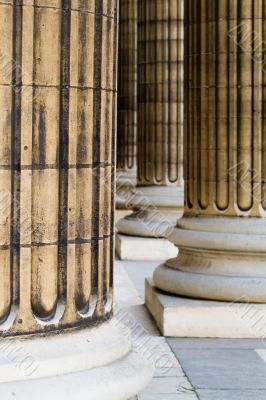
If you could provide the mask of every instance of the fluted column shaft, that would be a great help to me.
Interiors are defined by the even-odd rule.
[[[119,19],[119,37],[118,60],[118,116],[117,139],[117,195],[116,204],[118,208],[126,208],[128,197],[136,184],[136,163],[137,141],[137,28],[138,24],[137,19],[137,0],[120,0]]]
[[[262,46],[266,39],[265,32],[266,23],[264,13],[265,1],[254,2],[247,0],[246,1],[200,2],[196,3],[192,1],[187,5],[188,11],[187,37],[188,43],[187,68],[186,159],[186,213],[190,215],[239,216],[265,217],[266,203],[265,189],[266,167],[265,153],[266,149],[264,116],[265,112],[265,91],[264,86],[266,79],[263,63]],[[254,30],[253,42],[251,35]]]
[[[183,209],[183,72],[184,16],[183,0],[155,0],[152,5],[148,1],[140,0],[138,4],[138,141],[137,164],[137,188],[130,202],[133,208],[139,211],[118,226],[121,232],[143,236],[164,236],[169,227],[176,223],[178,209],[181,214]],[[162,223],[166,225],[159,234],[156,227]],[[133,221],[139,220],[139,229]],[[128,227],[132,221],[132,229]]]
[[[179,247],[180,253],[178,259],[157,269],[154,278],[158,287],[182,295],[222,300],[232,300],[239,299],[245,301],[266,302],[266,201],[266,185],[265,84],[266,80],[265,63],[266,17],[265,19],[266,1],[243,0],[214,2],[210,0],[188,0],[186,4],[186,61],[185,76],[186,87],[185,116],[185,217],[178,222],[177,227],[171,238]]]
[[[183,38],[183,0],[156,0],[152,6],[145,1],[140,1],[139,7],[138,74],[138,185],[143,186],[147,185],[152,186],[156,185],[160,186],[181,185],[183,178],[183,158],[182,154],[183,148]]]
[[[117,156],[117,167],[118,171],[136,169],[136,149],[137,115],[137,0],[120,0],[119,32],[118,71],[118,111]]]
[[[114,172],[116,105],[116,1],[81,2],[73,0],[53,1],[42,0],[37,2],[0,2],[1,39],[0,48],[0,95],[1,111],[0,134],[0,194],[1,198],[0,231],[0,335],[29,334],[89,325],[100,319],[105,320],[111,315],[112,305],[113,235],[113,205],[112,178]]]
[[[0,129],[0,343],[2,358],[0,368],[0,399],[9,399],[15,396],[22,398],[43,398],[59,399],[65,394],[69,400],[74,400],[86,393],[89,400],[110,399],[128,400],[143,390],[151,378],[153,371],[146,359],[133,353],[130,334],[122,324],[113,318],[114,200],[114,189],[117,98],[117,0],[0,0],[0,104],[1,108]]]

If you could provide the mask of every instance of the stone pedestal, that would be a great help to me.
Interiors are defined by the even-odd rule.
[[[116,253],[120,260],[137,261],[162,261],[168,258],[176,257],[178,253],[176,246],[168,240],[161,238],[156,239],[147,237],[139,237],[127,235],[123,235],[118,233],[116,236]]]
[[[229,302],[266,303],[266,220],[265,185],[266,167],[264,129],[264,91],[265,77],[263,63],[258,63],[254,57],[263,57],[261,45],[265,41],[263,4],[237,1],[229,7],[226,2],[218,4],[211,1],[199,1],[199,8],[195,9],[193,1],[188,1],[186,7],[186,40],[187,44],[186,71],[185,174],[186,201],[184,217],[178,222],[169,239],[179,247],[179,256],[157,268],[154,274],[154,283],[156,287],[166,292],[191,298]],[[255,31],[254,41],[247,43],[250,31]]]
[[[138,9],[138,139],[137,166],[137,188],[130,197],[129,206],[137,212],[119,222],[117,228],[119,233],[140,237],[167,238],[178,217],[182,215],[184,198],[183,191],[183,83],[183,0],[160,0],[155,7],[149,7],[145,1],[140,1]],[[153,240],[156,248],[157,241]]]
[[[108,3],[100,1],[88,4],[67,0],[59,1],[42,0],[38,6],[29,1],[26,5],[14,5],[10,2],[0,3],[1,36],[0,53],[0,99],[2,114],[0,126],[0,228],[0,346],[1,350],[0,371],[0,398],[22,400],[31,398],[48,399],[75,399],[79,398],[125,400],[137,394],[149,382],[152,372],[146,361],[133,354],[128,334],[112,318],[113,293],[114,211],[113,179],[115,168],[116,87],[117,13],[116,2]]]
[[[266,304],[246,303],[241,302],[243,299],[233,302],[227,302],[198,299],[190,297],[184,297],[168,293],[156,288],[152,279],[147,279],[145,286],[145,302],[148,309],[155,320],[158,327],[162,335],[169,337],[192,338],[206,338],[243,339],[265,339],[266,333]]]

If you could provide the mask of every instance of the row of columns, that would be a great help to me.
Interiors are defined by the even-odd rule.
[[[119,232],[140,236],[151,236],[161,224],[157,220],[152,231],[142,222],[149,221],[149,205],[160,210],[160,215],[164,222],[171,221],[173,228],[162,233],[179,248],[179,256],[164,263],[156,269],[152,281],[148,282],[148,291],[159,289],[177,296],[216,301],[266,303],[266,203],[265,199],[266,189],[265,82],[266,78],[264,53],[265,43],[265,1],[228,0],[220,2],[201,0],[176,1],[160,0],[152,8],[144,1],[139,1],[138,14],[138,127],[137,167],[138,183],[129,203],[137,212],[118,223]],[[183,218],[177,210],[182,177],[183,155],[184,154],[185,202]],[[164,317],[157,315],[159,291],[156,298],[148,295],[148,306],[159,324]],[[184,143],[182,139],[183,113],[183,76],[185,84],[184,107]],[[176,217],[169,220],[169,204]],[[185,36],[183,36],[183,12],[185,12]],[[142,223],[142,229],[138,228],[136,220]],[[173,227],[174,219],[178,219],[177,226]]]
[[[80,1],[72,0],[55,0],[23,1],[9,0],[0,3],[2,39],[0,45],[0,102],[2,109],[0,124],[0,189],[1,203],[0,226],[0,346],[6,357],[1,366],[0,395],[7,400],[15,395],[22,400],[31,397],[77,399],[77,390],[94,400],[127,400],[142,390],[152,376],[151,368],[141,357],[133,353],[128,333],[113,318],[114,177],[115,161],[117,50],[117,2],[113,0]],[[126,118],[119,118],[119,124],[131,127],[131,135],[138,127],[138,185],[129,202],[137,212],[126,221],[134,231],[145,219],[154,205],[174,221],[178,217],[182,187],[182,153],[185,167],[185,213],[168,237],[179,247],[179,257],[160,266],[153,276],[157,288],[175,295],[213,300],[266,303],[265,268],[266,264],[265,183],[265,96],[264,85],[265,1],[231,0],[216,2],[209,0],[186,0],[185,5],[185,41],[183,41],[183,5],[181,1],[157,0],[154,8],[140,0],[138,10],[138,98],[136,111],[125,101]],[[25,374],[17,357],[9,357],[22,349],[23,360],[30,355],[34,368]],[[185,118],[184,153],[182,149],[183,101],[183,42],[185,46]],[[144,235],[154,235],[154,229],[144,223]],[[124,76],[136,79],[134,68]],[[127,153],[134,160],[134,144]],[[132,59],[137,59],[134,47]]]

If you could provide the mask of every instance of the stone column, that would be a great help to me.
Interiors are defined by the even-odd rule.
[[[175,224],[178,217],[182,216],[183,208],[183,105],[183,37],[184,33],[183,24],[183,0],[157,0],[152,7],[146,1],[142,0],[139,4],[138,15],[138,136],[138,152],[137,156],[138,168],[138,178],[137,189],[131,199],[130,203],[136,212],[118,223],[119,232],[133,236],[156,237],[167,237]]]
[[[0,1],[0,97],[1,111],[0,134],[0,261],[0,347],[3,357],[0,368],[0,398],[8,399],[15,395],[20,399],[31,398],[60,398],[76,399],[86,392],[90,399],[126,400],[144,387],[150,376],[149,367],[131,352],[131,344],[128,336],[112,318],[113,290],[113,224],[114,200],[112,179],[115,167],[116,89],[117,13],[116,1],[81,2],[73,0],[41,0],[36,2]]]
[[[171,236],[171,240],[179,247],[179,256],[159,267],[154,274],[154,282],[157,287],[167,292],[192,298],[234,302],[266,303],[266,163],[265,86],[266,82],[265,59],[266,22],[265,17],[266,1],[196,1],[188,0],[186,4],[186,41],[187,45],[186,64],[185,177],[186,196],[185,213]],[[225,318],[232,317],[228,324],[220,319],[220,335],[258,336],[262,334],[243,326],[243,321],[233,317],[230,307],[221,303],[201,302],[201,308],[209,307],[216,311],[216,322],[223,310]],[[213,321],[209,321],[210,330],[219,334],[219,329],[213,328]],[[188,319],[193,324],[196,317],[188,313]],[[265,310],[264,305],[255,309]],[[202,316],[202,325],[206,322]]]
[[[137,166],[136,163],[137,139],[137,23],[137,0],[120,0],[119,35],[118,68],[118,118],[117,141],[117,178],[116,209],[127,209],[131,206],[128,203],[132,191],[136,185]]]

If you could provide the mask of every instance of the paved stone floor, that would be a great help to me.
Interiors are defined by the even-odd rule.
[[[118,318],[130,328],[132,333],[135,349],[142,353],[154,363],[156,368],[154,378],[150,385],[143,393],[138,396],[138,400],[192,400],[196,399],[205,400],[266,400],[266,341],[256,340],[184,339],[162,338],[144,306],[144,278],[152,275],[153,270],[161,262],[125,262],[117,261],[115,278],[116,302],[115,310]]]

